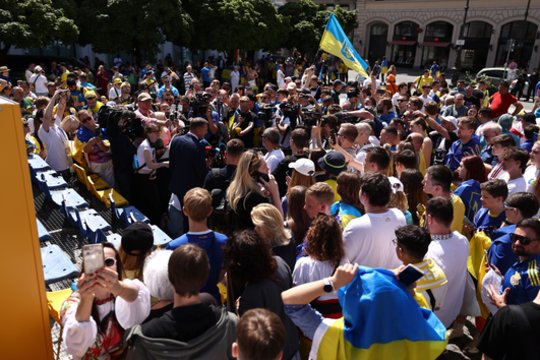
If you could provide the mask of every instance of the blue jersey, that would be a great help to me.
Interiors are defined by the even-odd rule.
[[[512,242],[509,235],[515,231],[515,225],[509,225],[492,232],[492,242],[488,251],[488,262],[496,267],[500,270],[501,274],[505,274],[508,269],[519,259],[512,250]]]
[[[454,194],[460,197],[463,202],[465,206],[465,216],[472,222],[477,212],[481,207],[481,191],[479,182],[473,179],[469,179],[461,183],[458,187],[454,192]]]
[[[487,232],[489,237],[491,236],[491,232],[496,229],[498,229],[506,218],[504,210],[496,216],[491,215],[488,209],[482,207],[476,214],[474,218],[473,222],[475,226],[478,230],[482,230]]]
[[[167,249],[173,250],[183,245],[188,243],[196,245],[205,250],[209,258],[210,264],[210,272],[207,283],[201,290],[201,292],[207,292],[214,296],[219,303],[221,303],[219,292],[217,286],[219,280],[219,276],[222,269],[224,260],[223,255],[223,249],[227,242],[227,236],[223,234],[209,230],[209,231],[201,233],[193,233],[189,232],[168,243]]]
[[[459,166],[462,158],[466,156],[472,155],[476,155],[480,156],[481,148],[479,142],[479,138],[474,134],[470,141],[464,144],[459,140],[455,141],[450,148],[446,156],[445,161],[445,165],[449,167],[454,172]]]
[[[540,289],[540,272],[539,268],[540,260],[540,255],[536,255],[522,262],[515,262],[505,274],[501,290],[501,292],[508,288],[510,289],[506,301],[508,305],[518,305],[533,301]]]

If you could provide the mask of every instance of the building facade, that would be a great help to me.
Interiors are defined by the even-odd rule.
[[[400,0],[357,0],[355,6],[359,25],[353,36],[355,46],[364,57],[371,62],[379,60],[384,56],[397,66],[418,68],[427,67],[435,60],[444,67],[450,68],[460,63],[463,70],[476,71],[484,67],[503,66],[507,59],[516,61],[520,67],[526,67],[530,70],[540,67],[540,1],[536,0]]]

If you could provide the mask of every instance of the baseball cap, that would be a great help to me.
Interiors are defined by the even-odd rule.
[[[11,70],[6,66],[0,66],[0,72],[9,71]]]
[[[152,98],[149,93],[144,92],[140,94],[139,93],[137,100],[140,101],[145,101],[152,100]]]
[[[122,83],[122,79],[118,77],[114,79],[113,82],[115,84],[120,84]]]
[[[42,67],[38,65],[34,67],[34,72],[39,72],[43,71]]]
[[[315,170],[315,165],[313,161],[309,159],[305,158],[301,158],[294,162],[289,163],[288,167],[294,169],[301,174],[305,176],[311,176],[314,174]]]
[[[388,179],[390,183],[393,193],[402,192],[404,192],[404,187],[401,181],[397,178],[393,176],[389,176]]]
[[[90,90],[85,93],[85,98],[88,99],[92,99],[97,97],[96,91],[95,93],[93,90]]]
[[[449,122],[453,124],[453,125],[456,130],[458,126],[457,122],[457,120],[456,118],[452,116],[450,116],[442,117],[441,115],[440,119],[443,121]]]
[[[137,255],[144,254],[152,249],[154,241],[153,233],[152,228],[148,224],[141,222],[137,222],[130,225],[124,230],[121,241],[122,250],[129,255]]]

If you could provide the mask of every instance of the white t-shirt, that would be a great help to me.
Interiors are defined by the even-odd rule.
[[[265,160],[270,173],[272,173],[274,170],[284,158],[285,156],[282,150],[280,149],[274,149],[276,150],[269,151],[264,157]]]
[[[282,71],[284,70],[279,69],[277,72],[277,84],[279,89],[283,89],[285,86],[285,73]]]
[[[526,169],[523,176],[524,177],[528,187],[534,184],[536,179],[538,178],[540,172],[536,167],[535,165],[529,165]]]
[[[152,173],[153,170],[147,167],[144,155],[144,151],[147,150],[151,153],[151,158],[155,160],[155,149],[151,147],[149,142],[146,138],[139,146],[137,149],[137,156],[139,167],[140,167],[144,165],[140,170],[136,171],[141,174],[148,174]]]
[[[42,125],[37,133],[47,149],[46,161],[53,170],[58,171],[63,171],[69,169],[71,166],[71,162],[67,155],[67,149],[69,149],[69,144],[67,135],[62,128],[56,125],[50,126],[47,133]]]
[[[407,225],[404,213],[397,209],[393,208],[385,212],[376,214],[372,213],[368,213],[358,218],[351,220],[343,231],[345,254],[351,263],[357,263],[364,266],[385,268],[390,269],[395,268],[401,265],[401,261],[397,258],[395,247],[392,241],[396,237],[394,232],[396,228]]]
[[[448,281],[448,286],[446,296],[440,309],[434,312],[445,326],[449,327],[459,314],[463,303],[468,273],[467,270],[467,259],[469,255],[469,243],[466,237],[465,237],[458,232],[454,231],[449,239],[439,240],[432,239],[425,257],[433,260],[441,267],[445,274]]]
[[[108,95],[109,100],[116,100],[121,94],[121,89],[119,89],[114,86],[112,86],[109,91],[109,97]]]
[[[508,180],[507,183],[508,191],[508,195],[518,192],[523,192],[527,190],[527,183],[524,177],[523,176],[512,180]]]
[[[312,258],[308,256],[304,256],[297,260],[293,271],[292,276],[294,286],[303,284],[323,279],[332,276],[332,275],[336,266],[328,261],[323,262]],[[322,300],[336,299],[336,294],[322,295],[317,299]]]
[[[35,88],[35,93],[40,94],[46,94],[48,93],[48,89],[47,85],[48,81],[46,77],[42,74],[33,74],[30,79],[30,85],[34,84]]]

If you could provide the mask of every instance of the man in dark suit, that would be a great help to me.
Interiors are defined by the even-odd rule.
[[[203,139],[208,130],[208,121],[202,118],[193,118],[190,123],[190,130],[187,134],[175,137],[171,142],[169,155],[171,176],[169,189],[172,193],[171,200],[169,206],[169,228],[170,236],[174,238],[179,236],[187,230],[187,221],[182,213],[183,199],[184,195],[191,189],[195,187],[202,187],[207,172],[205,148],[199,141]]]

